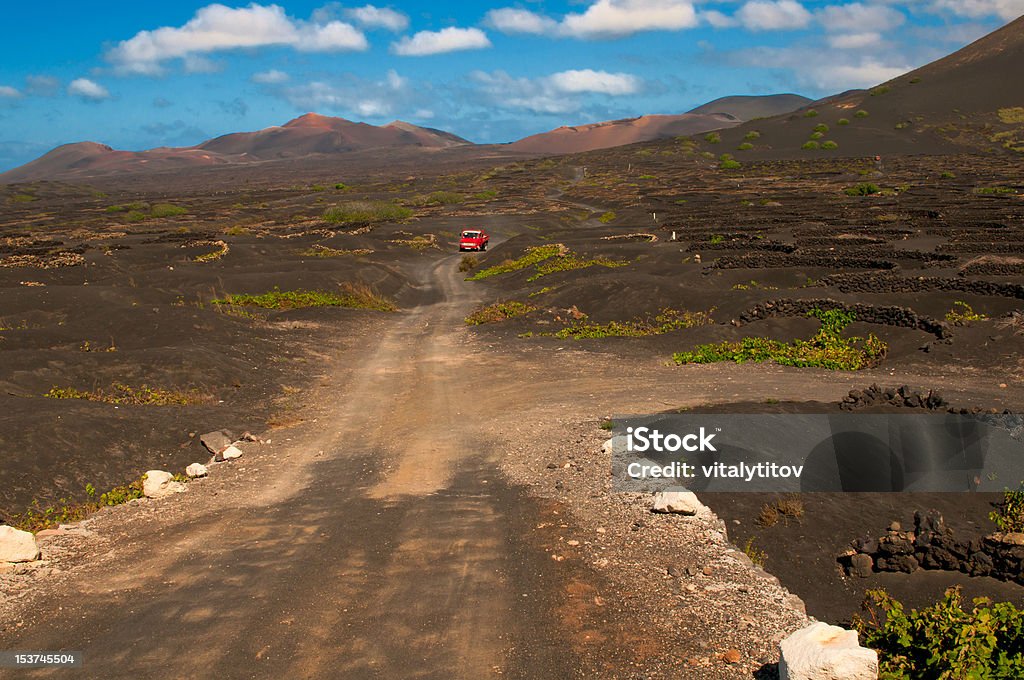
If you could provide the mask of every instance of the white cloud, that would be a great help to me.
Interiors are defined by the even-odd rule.
[[[0,98],[6,98],[10,99],[22,97],[22,93],[14,87],[4,85],[0,85]]]
[[[562,32],[573,37],[613,37],[629,35],[637,32],[657,30],[676,30],[695,27],[698,23],[696,12],[691,2],[678,0],[598,0],[581,14],[570,14],[564,17],[561,28]]]
[[[793,81],[802,86],[826,93],[834,93],[855,88],[866,88],[890,80],[911,70],[915,67],[898,55],[882,58],[841,51],[829,54],[829,59],[821,59],[821,51],[811,48],[770,48],[763,47],[735,51],[725,56],[729,63],[744,66],[787,70],[792,72]]]
[[[181,27],[166,27],[141,31],[131,38],[119,43],[107,51],[106,58],[119,72],[152,75],[162,72],[164,61],[225,50],[271,46],[290,46],[301,51],[332,51],[365,50],[368,46],[365,36],[349,24],[337,20],[324,23],[298,21],[288,17],[280,6],[253,4],[247,7],[231,8],[218,4],[209,5],[198,10],[193,18]]]
[[[699,13],[700,19],[715,28],[726,28],[735,26],[739,23],[736,19],[716,10],[706,10]]]
[[[366,28],[381,28],[396,32],[406,31],[409,25],[409,17],[402,13],[388,8],[379,8],[372,5],[367,5],[362,7],[345,10],[345,16],[351,20]]]
[[[352,75],[346,75],[331,81],[318,81],[302,84],[275,87],[270,91],[300,110],[338,113],[365,118],[376,118],[394,115],[403,110],[420,106],[420,96],[407,79],[391,69],[382,80],[365,80]]]
[[[421,31],[410,37],[406,36],[392,44],[392,51],[396,54],[402,56],[424,56],[457,51],[487,48],[491,46],[490,41],[484,32],[476,28],[465,28],[450,27],[437,31]]]
[[[262,84],[278,84],[283,83],[289,80],[289,75],[282,71],[274,69],[256,73],[251,76],[250,80],[255,83]]]
[[[585,69],[583,70],[569,70],[554,74],[549,77],[549,81],[556,90],[568,93],[582,93],[586,92],[599,93],[617,96],[637,93],[641,88],[641,80],[634,76],[624,73],[614,73]]]
[[[932,0],[930,7],[933,11],[950,12],[956,15],[977,18],[989,16],[996,16],[1008,22],[1024,14],[1024,0]]]
[[[637,93],[643,89],[643,81],[633,75],[584,69],[563,71],[535,79],[514,77],[503,71],[486,72],[476,71],[470,74],[470,78],[477,86],[477,95],[484,100],[484,104],[491,108],[525,110],[541,114],[565,114],[579,111],[582,106],[581,96],[589,94],[620,96]]]
[[[84,78],[79,78],[72,81],[67,88],[68,94],[92,101],[98,101],[109,98],[110,94],[106,88],[92,80]]]
[[[737,11],[736,17],[745,28],[754,31],[777,30],[788,30],[804,28],[811,22],[812,16],[810,12],[795,0],[750,0]]]
[[[667,30],[678,30],[697,26],[700,22],[691,0],[596,0],[582,12],[566,14],[560,21],[527,10],[512,8],[501,8],[488,12],[485,21],[491,26],[505,33],[527,33],[586,39],[615,38],[646,31]]]
[[[865,88],[893,79],[911,70],[911,66],[903,65],[899,66],[887,64],[873,58],[865,58],[856,63],[814,67],[811,72],[821,86],[838,85],[837,90],[847,89],[856,87]]]
[[[50,97],[55,96],[59,93],[61,84],[57,78],[51,76],[30,74],[26,78],[26,87],[25,92],[30,95]]]
[[[862,33],[838,34],[828,36],[827,40],[830,47],[837,49],[860,49],[877,46],[882,43],[882,37],[880,33],[874,32],[866,32]]]
[[[485,24],[503,33],[510,34],[528,34],[539,35],[556,33],[559,23],[548,17],[526,10],[515,8],[500,8],[488,11],[484,20]]]
[[[857,2],[844,5],[833,5],[825,7],[817,12],[818,20],[827,31],[851,33],[885,32],[901,25],[906,21],[903,13],[893,8],[881,5],[867,5]]]

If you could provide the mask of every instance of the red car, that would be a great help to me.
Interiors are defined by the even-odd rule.
[[[466,230],[461,233],[459,244],[459,251],[472,250],[485,251],[489,240],[489,236],[484,230]]]

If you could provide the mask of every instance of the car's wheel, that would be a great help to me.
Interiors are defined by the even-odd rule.
[[[480,248],[481,251],[486,251],[487,247],[487,243],[483,243]]]

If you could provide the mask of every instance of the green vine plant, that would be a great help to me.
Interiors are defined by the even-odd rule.
[[[888,349],[887,344],[871,333],[867,338],[854,337],[844,338],[841,332],[856,319],[855,314],[841,310],[822,310],[815,308],[808,313],[809,317],[817,318],[821,323],[821,327],[815,336],[808,340],[798,339],[788,343],[765,338],[751,337],[737,341],[700,345],[690,351],[675,353],[672,357],[677,364],[702,364],[729,361],[738,363],[753,362],[757,363],[772,362],[782,365],[798,367],[818,367],[833,370],[853,371],[876,366],[884,360]]]

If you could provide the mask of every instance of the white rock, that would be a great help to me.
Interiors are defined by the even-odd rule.
[[[206,466],[200,463],[192,463],[185,468],[186,475],[191,478],[195,478],[206,477],[208,474],[208,470]]]
[[[217,454],[216,459],[219,461],[235,459],[240,457],[244,454],[240,449],[233,445],[230,445]]]
[[[173,475],[169,472],[157,470],[151,470],[147,472],[143,487],[144,495],[148,498],[159,498],[174,493],[184,492],[188,489],[183,483],[179,482],[173,481]]]
[[[34,535],[30,532],[24,531],[5,525],[0,525],[0,563],[29,562],[39,559],[40,551]]]
[[[627,436],[619,435],[606,440],[602,445],[602,452],[609,455],[616,451],[623,452],[626,450]]]
[[[655,494],[653,511],[660,513],[673,513],[691,516],[695,515],[700,511],[703,506],[694,493],[689,491],[663,491]]]
[[[816,622],[793,633],[780,643],[781,657],[779,665],[780,680],[875,680],[878,676],[878,661],[876,651],[859,646],[857,632],[821,622]]]

